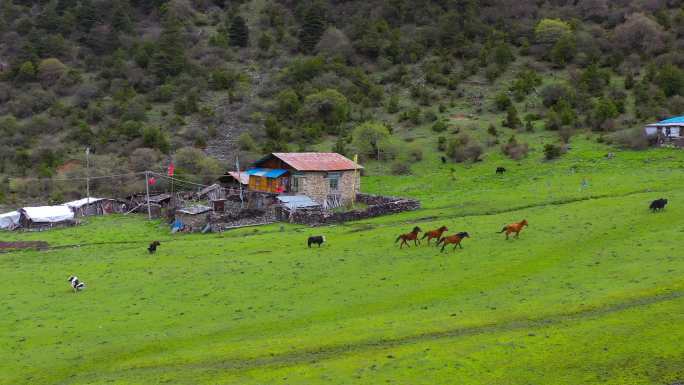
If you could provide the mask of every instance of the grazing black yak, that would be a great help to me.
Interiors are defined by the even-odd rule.
[[[668,202],[668,200],[663,198],[662,198],[652,201],[649,207],[652,212],[663,210]]]
[[[309,248],[310,248],[312,244],[318,244],[319,248],[326,240],[325,236],[310,236],[308,239],[307,243]]]
[[[158,246],[160,246],[160,242],[158,241],[154,241],[149,245],[148,250],[150,254],[151,254],[155,253]]]
[[[502,174],[506,172],[507,171],[506,168],[502,167],[497,167],[496,172],[496,174]]]

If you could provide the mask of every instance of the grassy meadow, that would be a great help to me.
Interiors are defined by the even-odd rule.
[[[1,240],[44,240],[57,247],[46,251],[19,251],[0,254],[0,384],[335,384],[674,384],[684,380],[684,255],[684,158],[679,150],[620,151],[578,136],[561,160],[542,161],[541,145],[551,137],[536,134],[525,136],[534,149],[526,159],[516,163],[491,150],[482,162],[464,165],[442,164],[437,153],[425,150],[424,159],[413,166],[413,176],[383,176],[383,164],[369,164],[363,191],[419,198],[424,207],[418,211],[322,228],[278,224],[208,235],[171,235],[166,227],[138,216],[89,217],[83,226],[40,233],[1,233]],[[445,224],[452,232],[469,231],[464,248],[446,253],[425,245],[401,250],[393,243],[397,235],[418,225],[425,231]],[[498,232],[504,224],[525,218],[531,223],[517,239],[506,240]],[[72,294],[65,278],[76,273],[89,286],[82,294]],[[650,214],[647,203],[662,196],[671,200],[664,213]],[[306,237],[321,234],[329,239],[323,247],[306,248]],[[163,242],[156,255],[147,255],[146,246],[154,238]],[[498,164],[509,169],[503,176],[493,173]]]

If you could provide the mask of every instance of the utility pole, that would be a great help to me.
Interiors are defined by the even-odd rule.
[[[86,154],[86,186],[87,192],[86,196],[88,199],[88,203],[90,203],[89,200],[90,196],[89,183],[89,157],[90,149],[91,148],[87,147],[85,152]]]
[[[146,195],[148,214],[148,219],[151,220],[151,210],[150,203],[149,186],[148,171],[145,171],[145,177],[146,191]]]
[[[236,167],[238,175],[238,183],[240,191],[241,206],[241,210],[244,206],[243,189],[241,181],[241,173],[240,169],[239,158],[237,154],[236,156]]]

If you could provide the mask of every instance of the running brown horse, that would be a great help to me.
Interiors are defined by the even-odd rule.
[[[423,237],[420,239],[425,239],[427,236],[427,244],[430,245],[430,240],[434,238],[436,238],[438,242],[440,241],[444,232],[449,230],[446,226],[442,226],[436,230],[432,230],[424,233]]]
[[[422,231],[419,227],[416,226],[410,233],[399,235],[395,241],[395,243],[399,241],[401,239],[402,241],[399,248],[403,248],[404,243],[405,244],[409,247],[411,246],[407,243],[410,241],[414,241],[414,244],[417,246],[420,241],[418,238],[418,234]]]
[[[509,239],[509,235],[512,233],[515,233],[515,237],[517,238],[522,230],[524,226],[528,226],[528,222],[524,219],[520,222],[506,225],[503,228],[499,233],[507,232],[506,233],[506,239]]]
[[[464,238],[469,238],[469,234],[466,232],[460,232],[456,234],[442,238],[436,243],[438,247],[440,243],[444,243],[441,249],[441,252],[444,252],[445,247],[450,244],[454,245],[453,251],[458,246],[463,249],[461,242]]]

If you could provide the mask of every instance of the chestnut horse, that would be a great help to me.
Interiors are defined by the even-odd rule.
[[[497,233],[501,233],[506,232],[506,239],[509,239],[509,234],[514,233],[516,238],[518,237],[524,226],[528,226],[528,222],[524,219],[520,222],[511,224],[504,226],[502,230]]]
[[[441,251],[442,253],[448,244],[453,244],[454,246],[453,250],[455,250],[458,245],[461,248],[463,248],[461,242],[464,238],[469,238],[469,234],[466,232],[458,232],[460,233],[442,238],[436,243],[438,247],[440,243],[444,243],[443,244]]]
[[[403,248],[404,243],[405,244],[409,247],[408,241],[414,241],[414,244],[417,246],[420,241],[418,238],[418,233],[422,231],[419,227],[416,226],[410,233],[399,235],[395,241],[395,243],[401,239],[402,241],[399,248]]]
[[[445,231],[448,231],[448,228],[446,226],[442,226],[436,230],[432,230],[424,233],[423,237],[420,239],[425,239],[427,236],[427,244],[429,245],[431,239],[436,238],[438,242],[439,242],[442,236]]]

